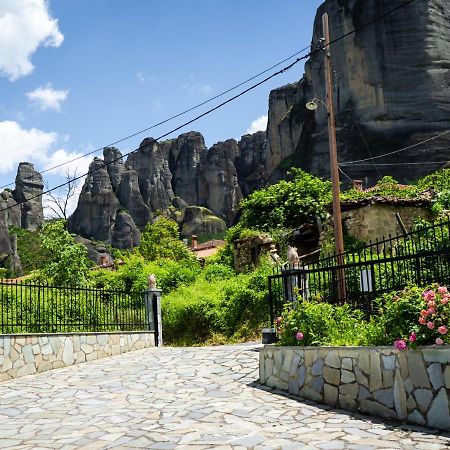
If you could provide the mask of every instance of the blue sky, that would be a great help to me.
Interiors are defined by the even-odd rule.
[[[2,185],[14,180],[17,163],[22,160],[31,160],[39,170],[102,146],[198,103],[266,68],[310,43],[314,16],[320,0],[241,0],[79,0],[75,1],[55,0],[2,0],[0,6],[0,161],[0,181]],[[253,121],[267,114],[268,95],[271,89],[299,79],[304,71],[302,62],[293,69],[219,111],[174,135],[194,129],[204,134],[208,147],[220,140],[239,137],[249,129]],[[143,138],[149,135],[157,137],[195,115],[190,114],[117,146],[124,152],[135,148]],[[81,173],[89,162],[83,160],[69,168]],[[60,174],[48,176],[50,186],[58,182]]]

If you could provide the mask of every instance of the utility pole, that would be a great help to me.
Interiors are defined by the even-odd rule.
[[[326,12],[322,17],[325,58],[325,75],[327,100],[328,120],[328,127],[330,154],[330,162],[332,186],[333,204],[334,238],[335,236],[335,249],[337,256],[337,262],[338,266],[343,266],[344,262],[344,248],[341,211],[340,196],[340,185],[337,154],[336,126],[333,99],[333,90],[332,69],[330,49],[330,41],[329,20],[328,15]],[[338,295],[338,302],[346,301],[346,293],[345,272],[343,268],[337,269]]]

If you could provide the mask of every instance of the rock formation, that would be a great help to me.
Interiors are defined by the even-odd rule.
[[[181,232],[181,236],[187,238],[193,235],[216,235],[224,233],[226,230],[226,225],[225,221],[216,216],[209,210],[207,208],[195,206],[190,206],[185,209]]]
[[[9,230],[11,226],[24,228],[33,231],[37,230],[42,224],[44,219],[42,201],[43,183],[41,174],[35,170],[33,164],[24,162],[19,164],[16,178],[14,191],[7,189],[0,193],[0,267],[7,268],[11,275],[20,276],[23,272],[20,258],[17,252],[17,239],[16,235],[10,235]],[[19,206],[19,202],[26,202]]]
[[[320,176],[329,177],[329,158],[326,108],[321,103],[315,112],[308,111],[304,105],[313,98],[325,100],[323,51],[317,51],[305,64],[305,73],[299,81],[274,90],[270,93],[267,131],[243,136],[239,142],[232,139],[218,143],[207,149],[202,135],[197,132],[184,133],[175,139],[162,142],[147,137],[125,163],[116,148],[104,149],[104,162],[115,161],[105,169],[100,160],[93,163],[100,170],[87,178],[77,209],[69,222],[70,230],[92,239],[102,239],[122,247],[136,241],[137,229],[143,229],[157,211],[177,220],[185,234],[197,227],[196,222],[207,217],[195,207],[206,208],[230,226],[236,219],[240,200],[265,184],[274,182],[284,177],[289,167],[296,166]],[[450,128],[450,3],[446,0],[420,0],[412,3],[385,18],[333,44],[331,49],[334,81],[339,161],[349,177],[363,179],[369,185],[384,175],[392,175],[401,182],[409,181],[439,168],[429,161],[449,161],[450,133],[421,145],[413,146]],[[332,40],[371,21],[396,6],[391,0],[326,0],[318,10],[313,29],[313,49],[322,37],[322,14],[328,12]],[[344,165],[352,161],[374,157],[409,146],[413,147],[389,156],[352,165]],[[209,219],[198,229],[207,229]]]
[[[423,0],[414,2],[383,19],[332,45],[331,52],[333,65],[337,116],[339,161],[343,163],[379,155],[419,143],[450,128],[450,3],[445,0]],[[304,76],[299,82],[276,90],[271,93],[269,105],[268,144],[265,173],[273,180],[282,176],[286,168],[294,164],[319,175],[329,174],[328,155],[327,110],[320,105],[316,112],[308,112],[303,105],[314,97],[325,101],[323,52],[318,52],[306,63]],[[439,168],[439,164],[433,165],[429,161],[447,161],[449,156],[450,134],[430,142],[390,156],[376,159],[375,163],[396,164],[375,166],[371,160],[343,167],[350,177],[362,179],[371,184],[384,175],[392,175],[400,181],[409,181]],[[322,14],[328,12],[332,40],[373,20],[397,5],[390,0],[327,0],[318,10],[314,25],[313,43],[317,43],[322,35]]]
[[[20,162],[15,182],[16,186],[12,194],[13,199],[9,201],[24,202],[20,207],[20,226],[26,229],[35,230],[42,224],[44,216],[43,214],[42,195],[44,185],[41,174],[35,170],[33,164],[25,162]],[[13,224],[16,219],[12,207],[10,216],[8,213],[8,219]]]

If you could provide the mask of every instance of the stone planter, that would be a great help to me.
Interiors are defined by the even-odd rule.
[[[356,411],[384,418],[391,418],[439,429],[450,430],[450,346],[434,347],[423,347],[417,350],[400,351],[392,347],[289,347],[267,346],[260,350],[259,370],[260,376],[260,383],[283,390],[303,398],[351,411]]]

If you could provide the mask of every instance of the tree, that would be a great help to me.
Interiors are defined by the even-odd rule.
[[[52,218],[67,220],[68,219],[70,204],[70,200],[75,197],[78,193],[79,179],[78,181],[76,171],[72,174],[67,170],[65,174],[66,179],[66,183],[61,195],[59,195],[50,190],[46,184],[47,195],[45,208],[51,211]]]
[[[40,270],[40,275],[44,277],[49,282],[56,285],[81,285],[86,282],[89,269],[90,263],[87,257],[87,249],[81,244],[77,244],[74,239],[73,235],[66,231],[64,220],[58,220],[44,224],[40,232],[43,249],[47,251],[50,256],[43,266]]]
[[[166,258],[176,260],[196,259],[193,254],[179,238],[178,225],[175,221],[161,216],[156,219],[154,223],[147,225],[141,237],[141,242],[138,251],[146,260],[154,260],[158,258]]]

